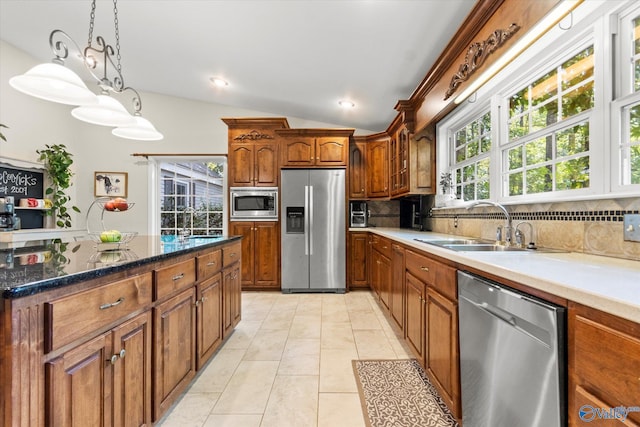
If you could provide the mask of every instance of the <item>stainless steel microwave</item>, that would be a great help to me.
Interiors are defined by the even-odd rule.
[[[230,221],[278,221],[278,187],[230,187]]]

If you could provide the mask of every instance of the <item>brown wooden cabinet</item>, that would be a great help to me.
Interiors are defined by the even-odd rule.
[[[371,278],[371,286],[380,300],[388,310],[390,306],[391,300],[391,283],[392,279],[391,256],[391,243],[389,239],[373,234],[370,237],[372,249],[371,254],[371,260],[370,267],[372,271]]]
[[[356,288],[368,287],[368,264],[367,256],[369,236],[367,232],[349,232],[349,286],[351,289]]]
[[[235,326],[239,323],[241,315],[241,298],[240,265],[236,263],[224,269],[222,273],[223,283],[223,305],[222,309],[223,313],[222,319],[223,335],[224,339],[230,334]]]
[[[279,136],[279,140],[281,152],[281,167],[346,167],[348,162],[349,141],[354,129],[283,129],[275,131]]]
[[[400,126],[400,128],[394,131],[390,139],[389,151],[390,159],[390,194],[392,197],[409,192],[409,133],[405,126]]]
[[[223,340],[222,319],[223,292],[222,289],[222,276],[220,272],[198,284],[196,290],[197,348],[197,369],[201,369],[208,360],[220,346]]]
[[[349,199],[367,199],[366,186],[366,138],[358,137],[354,137],[349,146]]]
[[[277,143],[251,142],[232,142],[229,147],[228,159],[229,183],[229,187],[246,186],[263,186],[274,187],[278,186],[279,178],[279,152]]]
[[[241,281],[242,289],[280,289],[280,230],[278,222],[267,221],[243,222],[229,222],[229,235],[243,235],[242,246],[242,270]]]
[[[48,426],[125,426],[129,425],[144,426],[151,426],[151,313],[147,311],[115,328],[111,331],[100,335],[66,352],[45,364],[46,399]]]
[[[275,129],[289,128],[286,118],[222,118],[228,127],[228,187],[243,186],[255,186],[278,187],[280,173],[279,164],[280,160],[279,145],[276,139]]]
[[[374,139],[368,142],[366,151],[367,171],[367,198],[384,198],[389,197],[389,139],[386,135]]]
[[[570,303],[568,313],[568,353],[569,401],[568,410],[570,427],[587,425],[587,421],[580,418],[580,409],[585,405],[594,409],[592,413],[587,411],[588,424],[602,427],[617,423],[613,420],[599,418],[594,410],[605,411],[620,407],[638,407],[640,399],[640,324],[636,323],[574,303]],[[626,420],[623,424],[627,426],[640,426],[640,412],[629,412]]]
[[[403,247],[397,244],[392,244],[392,274],[391,291],[390,300],[391,298],[390,311],[391,317],[395,322],[398,327],[402,330],[404,329],[405,307],[405,293],[404,289],[405,285],[405,251]]]
[[[405,291],[406,295],[405,300],[406,311],[405,328],[405,338],[411,349],[419,362],[424,366],[425,345],[426,299],[426,285],[407,270],[405,282]]]
[[[171,406],[194,377],[196,372],[196,319],[194,307],[196,299],[195,288],[190,287],[162,303],[157,305],[154,309],[154,408],[153,415],[154,421],[158,420],[167,409]]]

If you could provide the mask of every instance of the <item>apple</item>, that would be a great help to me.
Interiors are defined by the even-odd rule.
[[[110,200],[104,203],[104,209],[108,211],[114,211],[115,209],[115,204],[113,200]]]
[[[114,242],[119,242],[121,239],[121,233],[117,230],[110,230],[108,231],[104,231],[100,234],[100,238],[101,242],[107,243]]]
[[[116,209],[120,211],[126,211],[128,208],[128,203],[126,199],[124,198],[118,197],[112,200]]]

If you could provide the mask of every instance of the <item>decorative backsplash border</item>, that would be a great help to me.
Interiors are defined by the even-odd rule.
[[[576,221],[599,222],[623,222],[623,218],[625,214],[639,214],[640,210],[592,210],[588,211],[557,211],[535,212],[509,212],[513,220],[546,221]],[[484,213],[474,212],[444,212],[436,210],[432,212],[432,218],[448,218],[489,219],[504,219],[504,214],[501,212],[488,212]]]

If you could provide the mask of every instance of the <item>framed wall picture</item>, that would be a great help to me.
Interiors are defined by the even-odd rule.
[[[120,197],[127,198],[128,174],[125,172],[94,172],[94,195],[97,197]]]

